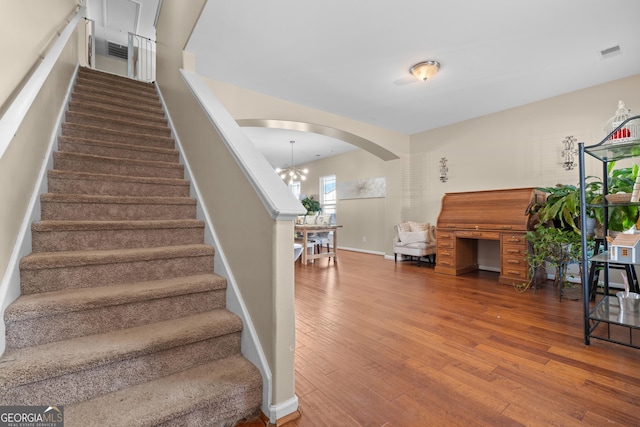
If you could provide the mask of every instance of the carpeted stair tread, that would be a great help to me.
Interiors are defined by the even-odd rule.
[[[107,89],[113,89],[114,83],[117,84],[119,89],[126,93],[132,94],[133,93],[138,94],[143,96],[148,95],[157,97],[156,89],[154,85],[147,83],[140,83],[131,79],[95,78],[91,76],[88,76],[83,73],[78,73],[76,80],[76,84],[92,85],[94,87],[99,87]]]
[[[73,152],[83,154],[95,155],[104,157],[125,158],[154,161],[175,162],[179,162],[179,154],[177,150],[136,145],[111,142],[84,138],[76,138],[64,136],[58,137],[58,148],[59,152]]]
[[[175,141],[172,137],[152,135],[138,132],[124,131],[103,128],[99,126],[77,123],[72,123],[66,122],[61,125],[62,129],[62,135],[87,138],[113,142],[126,143],[140,145],[146,145],[154,147],[167,148],[175,148]]]
[[[79,403],[65,406],[65,423],[68,427],[89,426],[97,420],[108,420],[109,424],[115,426],[156,426],[160,425],[191,426],[213,426],[232,425],[244,418],[257,415],[256,410],[260,405],[262,398],[260,374],[254,366],[239,355],[208,363],[162,378]]]
[[[189,197],[190,184],[188,180],[180,179],[153,177],[137,177],[69,171],[49,170],[48,175],[49,192],[54,193],[81,194],[88,194],[110,196],[128,196]]]
[[[199,220],[191,219],[184,219],[180,220],[167,220],[145,221],[55,221],[51,220],[40,221],[32,224],[32,231],[40,232],[55,231],[83,231],[114,230],[112,229],[125,230],[156,229],[181,228],[204,228],[204,222]]]
[[[123,90],[132,90],[152,92],[155,93],[156,89],[154,82],[146,82],[115,74],[100,72],[84,67],[78,69],[77,81],[85,82],[83,83],[108,85],[112,87],[116,86]]]
[[[79,92],[73,91],[71,94],[71,100],[81,102],[89,102],[121,109],[124,111],[137,111],[142,112],[142,111],[153,114],[164,116],[165,114],[161,104],[140,104],[132,105],[129,101],[116,98],[106,95]]]
[[[40,196],[41,202],[66,203],[91,203],[102,204],[106,203],[113,204],[133,204],[138,205],[151,204],[182,205],[196,205],[196,200],[189,197],[164,197],[158,196],[142,197],[90,195],[76,194],[65,194],[45,193]]]
[[[90,154],[57,151],[53,155],[55,170],[70,170],[80,172],[89,172],[119,175],[155,177],[179,179],[184,178],[184,167],[181,163],[111,157],[107,157]]]
[[[117,84],[120,87],[129,86],[145,88],[155,88],[154,82],[147,82],[134,79],[124,76],[107,72],[102,70],[98,70],[87,67],[79,67],[78,71],[78,75],[92,80],[109,82]]]
[[[193,293],[199,293],[226,288],[226,279],[214,273],[134,283],[130,283],[92,288],[85,288],[48,292],[21,296],[5,310],[5,320],[9,322],[16,322],[35,318],[52,316],[57,314],[94,308],[121,304]]]
[[[123,176],[115,175],[83,172],[56,170],[49,170],[48,175],[62,178],[63,179],[79,179],[103,181],[108,180],[115,181],[132,182],[146,184],[160,183],[166,185],[173,185],[183,187],[189,187],[190,183],[187,179],[182,179],[155,177]]]
[[[123,130],[157,136],[169,137],[172,131],[165,125],[161,125],[113,118],[106,115],[73,111],[66,111],[66,121],[70,123],[78,123],[92,125],[99,125],[105,129],[113,129],[123,131]]]
[[[112,106],[95,102],[77,101],[70,101],[68,105],[68,111],[83,112],[112,118],[122,120],[129,120],[135,122],[162,125],[167,126],[167,120],[164,114],[160,114],[142,111],[137,109],[126,109],[119,107]]]
[[[46,220],[72,220],[91,221],[114,220],[164,220],[187,219],[195,218],[196,212],[196,200],[188,197],[136,196],[119,196],[80,194],[65,194],[47,193],[40,196],[41,208],[41,219]]]
[[[190,245],[144,248],[108,250],[78,251],[31,253],[20,260],[20,269],[45,269],[94,265],[114,264],[124,262],[130,262],[154,260],[181,257],[214,256],[214,250],[212,246],[201,244]]]
[[[21,348],[132,327],[173,319],[225,307],[226,299],[226,279],[212,273],[167,279],[163,278],[153,281],[125,283],[117,285],[46,292],[22,296],[15,301],[5,313],[7,348]]]
[[[32,235],[32,252],[48,252],[78,250],[102,250],[122,248],[151,247],[200,243],[204,240],[204,222],[191,219],[180,220],[120,221],[64,221],[46,220],[33,223],[31,227]]]
[[[131,328],[64,340],[20,349],[8,349],[0,362],[0,382],[6,387],[13,387],[71,373],[124,359],[161,351],[165,349],[200,341],[222,335],[239,332],[243,325],[237,316],[225,309],[215,309],[207,312]]]
[[[78,74],[88,78],[95,79],[99,79],[111,81],[120,84],[128,84],[145,87],[154,87],[154,82],[148,82],[130,78],[130,77],[117,74],[106,71],[83,66],[78,68]]]
[[[135,91],[124,91],[112,85],[108,86],[95,85],[92,83],[86,83],[83,81],[77,81],[74,86],[74,92],[93,94],[112,97],[116,99],[127,100],[131,104],[139,104],[160,105],[160,101],[158,95],[153,93],[142,93]]]

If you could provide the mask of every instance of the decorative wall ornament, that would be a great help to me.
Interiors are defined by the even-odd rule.
[[[577,149],[575,148],[575,144],[577,140],[573,135],[566,137],[562,142],[564,145],[564,150],[560,153],[564,160],[563,165],[564,169],[568,171],[574,169],[575,165],[574,157],[577,153]]]
[[[439,162],[440,166],[440,181],[444,183],[448,180],[447,174],[448,170],[447,163],[447,159],[444,157],[442,157]]]
[[[338,182],[337,195],[339,200],[350,199],[373,198],[382,198],[386,196],[386,181],[384,177],[380,177],[376,178],[368,178],[342,182]]]

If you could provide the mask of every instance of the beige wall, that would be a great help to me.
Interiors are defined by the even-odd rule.
[[[631,77],[556,97],[411,136],[411,192],[406,202],[415,208],[415,212],[430,218],[437,218],[442,196],[447,192],[543,186],[551,186],[557,183],[578,184],[578,167],[567,172],[562,166],[563,139],[570,135],[587,144],[597,143],[606,136],[604,129],[606,122],[615,113],[619,100],[624,100],[631,112],[640,112],[640,74]],[[485,252],[481,246],[479,264],[499,266],[496,250],[488,247]],[[438,181],[438,161],[442,157],[448,158],[449,178],[445,184]],[[600,174],[600,165],[589,159],[587,174]]]
[[[339,245],[368,251],[392,253],[391,240],[392,226],[400,220],[414,220],[436,223],[444,192],[452,192],[553,185],[559,183],[577,184],[578,170],[566,171],[561,165],[562,140],[570,134],[587,143],[595,143],[605,136],[603,129],[605,123],[616,111],[618,100],[622,99],[633,112],[640,112],[640,75],[613,82],[410,136],[404,136],[318,111],[221,83],[211,81],[210,85],[236,119],[265,118],[305,121],[333,126],[366,137],[397,154],[401,158],[382,165],[378,159],[361,151],[308,164],[312,176],[303,186],[304,194],[318,194],[317,178],[323,174],[336,173],[338,180],[374,177],[373,173],[386,169],[388,191],[383,208],[379,200],[343,201],[339,203],[339,222],[345,226],[340,232]],[[481,242],[479,264],[491,268],[499,267],[498,247],[490,242]],[[442,156],[448,159],[448,182],[439,181],[439,161]],[[589,160],[587,174],[599,173],[598,166]],[[384,230],[387,236],[378,236],[379,230]],[[361,227],[363,219],[368,228]]]
[[[16,271],[7,269],[22,223],[25,218],[30,201],[38,183],[38,176],[46,156],[48,147],[55,132],[58,120],[77,61],[77,37],[73,34],[64,50],[8,147],[0,159],[0,278],[4,277],[7,281],[3,282],[4,286],[0,291],[0,306],[3,308],[19,294],[19,275]],[[4,330],[0,331],[2,344],[4,343]],[[1,345],[0,352],[5,348]],[[26,242],[30,248],[30,241]]]
[[[385,176],[387,196],[383,200],[364,199],[345,201],[339,207],[340,222],[343,226],[339,233],[339,246],[366,251],[392,253],[393,225],[400,221],[402,213],[402,194],[407,191],[405,175],[408,171],[403,166],[409,152],[409,136],[399,133],[296,104],[252,91],[212,80],[208,80],[210,87],[236,120],[281,120],[317,124],[351,133],[370,142],[369,146],[379,146],[395,154],[399,159],[383,161],[359,149],[361,157],[353,158],[346,157],[344,163],[334,166],[335,173],[341,175],[338,179],[350,179],[381,177]],[[317,176],[308,180],[311,185],[316,185],[316,189],[308,194],[317,194]],[[364,231],[362,218],[370,229]],[[351,161],[361,162],[356,169]],[[323,170],[314,163],[313,169]],[[368,241],[362,242],[363,236]]]
[[[2,53],[3,57],[2,74],[0,81],[0,112],[5,110],[7,101],[12,95],[14,91],[38,62],[40,57],[57,37],[57,32],[63,29],[67,24],[66,20],[76,8],[77,0],[18,1],[12,0],[2,0],[0,8],[0,40],[2,40]]]
[[[337,200],[337,224],[344,226],[338,232],[338,246],[372,252],[385,253],[390,245],[387,241],[388,236],[384,226],[387,214],[386,198],[372,198],[368,199],[359,199]],[[302,182],[301,193],[318,199],[319,189],[319,178],[322,176],[335,174],[338,185],[345,182],[365,178],[387,177],[387,162],[382,160],[363,150],[358,150],[321,160],[308,165],[309,171],[307,180]],[[399,212],[399,205],[391,210]]]
[[[201,195],[200,201],[211,217],[214,228],[232,271],[245,304],[250,314],[272,374],[272,402],[263,402],[263,411],[268,412],[264,405],[277,405],[295,398],[293,355],[295,331],[293,304],[293,265],[291,261],[293,254],[293,220],[277,221],[273,220],[184,82],[179,72],[183,65],[183,47],[205,1],[185,3],[177,0],[164,0],[157,28],[157,80],[192,172],[192,178],[198,185]],[[280,268],[282,254],[289,254],[286,271]]]

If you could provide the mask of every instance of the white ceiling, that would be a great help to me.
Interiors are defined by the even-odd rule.
[[[244,0],[240,1],[208,1],[185,49],[197,54],[196,71],[202,75],[296,103],[407,134],[413,134],[640,73],[640,0],[404,0],[384,1],[358,0],[326,0],[319,2],[292,0]],[[324,148],[323,139],[313,139],[314,150],[304,155],[305,136],[293,131],[265,132],[264,128],[253,128],[246,131],[275,167],[290,163],[290,140],[295,140],[295,163],[299,164],[329,155],[328,150],[339,152],[335,144]],[[427,82],[416,81],[409,73],[409,68],[417,62],[431,59],[441,61],[441,71]],[[620,51],[604,60],[599,51],[620,45]],[[267,146],[277,146],[287,157],[268,152]],[[138,0],[144,9],[147,1],[157,4],[157,0]],[[129,0],[87,0],[99,3]]]

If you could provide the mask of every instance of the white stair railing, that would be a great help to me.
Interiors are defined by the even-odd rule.
[[[151,82],[155,81],[155,68],[156,56],[155,41],[139,35],[128,33],[128,62],[127,66],[128,72],[128,77],[134,79],[147,82]]]

